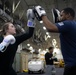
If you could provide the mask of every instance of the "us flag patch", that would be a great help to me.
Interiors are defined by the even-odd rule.
[[[61,26],[65,24],[62,22],[57,23]]]

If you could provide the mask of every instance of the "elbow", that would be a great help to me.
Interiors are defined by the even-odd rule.
[[[47,28],[48,33],[49,32],[53,32],[54,30],[53,29],[49,29]]]
[[[30,35],[29,33],[29,37],[30,39],[33,35],[33,31]]]

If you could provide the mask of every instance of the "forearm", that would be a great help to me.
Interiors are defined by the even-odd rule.
[[[42,18],[44,25],[47,29],[49,31],[54,32],[58,32],[58,30],[57,26],[50,21],[49,20],[47,17],[48,16],[43,16]]]
[[[34,29],[36,28],[31,27],[30,26],[26,32],[30,39],[30,36],[31,38],[34,32]]]
[[[40,6],[35,6],[33,10],[34,13],[38,21],[43,21],[44,24],[48,31],[54,32],[58,32],[58,30],[57,26],[50,21],[49,20],[46,15],[46,11],[44,10],[45,9]]]
[[[16,43],[19,44],[28,39],[32,37],[34,32],[34,28],[33,27],[29,27],[29,30],[25,33],[22,34],[18,36],[16,36]]]

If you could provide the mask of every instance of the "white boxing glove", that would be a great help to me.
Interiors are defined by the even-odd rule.
[[[35,6],[33,9],[33,11],[38,21],[41,21],[42,20],[42,16],[46,15],[46,13],[44,9],[45,8],[43,8],[40,6]]]
[[[27,20],[28,18],[27,26],[30,27],[35,27],[35,17],[34,13],[32,9],[28,9],[27,12]]]
[[[15,39],[13,35],[7,35],[6,38],[5,36],[3,40],[0,44],[0,51],[3,52],[5,51],[9,44],[14,44],[16,40]]]

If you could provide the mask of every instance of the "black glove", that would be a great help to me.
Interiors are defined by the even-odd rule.
[[[54,23],[56,23],[60,21],[60,11],[57,9],[52,9],[52,14]]]
[[[44,9],[40,6],[35,6],[33,9],[33,11],[35,15],[35,16],[39,22],[40,21],[42,20],[42,16],[46,15],[46,13]]]

